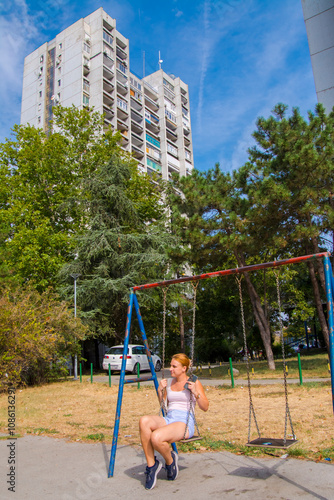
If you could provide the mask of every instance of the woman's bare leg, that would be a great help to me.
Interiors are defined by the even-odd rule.
[[[139,422],[140,436],[143,449],[147,462],[147,466],[151,467],[155,464],[154,445],[153,447],[152,438],[153,432],[160,428],[164,426],[167,427],[166,423],[163,417],[152,415],[147,415],[142,417],[141,417]]]
[[[175,441],[183,439],[185,427],[185,424],[181,422],[175,422],[164,426],[156,428],[152,433],[150,441],[152,448],[158,451],[163,457],[167,465],[171,465],[173,461],[171,453],[170,444]],[[187,430],[186,438],[190,434]]]

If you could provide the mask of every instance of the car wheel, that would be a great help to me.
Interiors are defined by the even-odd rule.
[[[157,361],[155,367],[155,371],[158,372],[161,370],[161,362],[159,361]]]
[[[133,368],[132,374],[133,373],[135,375],[137,375],[138,366],[139,364],[139,370],[140,372],[140,367],[139,363],[136,363]]]

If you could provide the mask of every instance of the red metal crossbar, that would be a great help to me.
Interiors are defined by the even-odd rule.
[[[266,268],[275,267],[307,261],[313,260],[331,255],[327,252],[297,257],[284,260],[252,265],[243,267],[207,273],[199,275],[190,276],[172,279],[159,282],[135,286],[131,289],[134,291],[150,288],[167,286],[171,284],[193,281],[211,278],[219,276],[231,275],[244,273]]]

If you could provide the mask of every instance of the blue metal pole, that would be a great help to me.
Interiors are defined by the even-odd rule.
[[[146,353],[148,357],[149,364],[152,376],[157,394],[158,394],[158,388],[159,384],[157,378],[157,377],[154,366],[152,360],[151,353],[149,348],[146,334],[143,322],[138,303],[137,297],[134,293],[134,305],[137,316],[140,329],[142,336],[142,338],[146,348]],[[175,452],[178,452],[175,443],[172,443],[172,447]]]
[[[123,354],[120,377],[119,386],[117,405],[116,410],[115,421],[112,446],[109,467],[108,474],[108,478],[113,476],[117,446],[121,411],[122,400],[123,394],[125,374],[126,364],[128,349],[130,333],[131,323],[131,319],[133,307],[133,302],[134,294],[133,290],[131,290],[129,303],[128,306],[126,327],[125,334]]]
[[[331,374],[332,399],[333,409],[334,413],[334,324],[333,303],[332,274],[332,270],[330,260],[328,254],[324,258],[324,268],[326,285],[327,307],[328,320],[329,334],[329,354]]]

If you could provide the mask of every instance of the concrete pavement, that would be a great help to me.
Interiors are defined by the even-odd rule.
[[[174,498],[199,500],[204,498],[221,499],[283,500],[310,499],[329,500],[334,498],[334,469],[332,463],[318,463],[287,458],[267,458],[263,459],[232,454],[227,452],[179,454],[179,477],[173,482],[167,481],[165,469],[160,470],[156,487],[150,491],[144,489],[145,474],[145,460],[141,447],[119,446],[117,451],[114,477],[108,479],[107,475],[110,453],[110,445],[66,442],[65,440],[39,436],[25,436],[16,440],[15,447],[15,492],[9,491],[10,484],[6,483],[9,470],[8,462],[10,446],[10,440],[0,440],[0,500],[71,500],[144,499],[155,496],[162,500]]]

